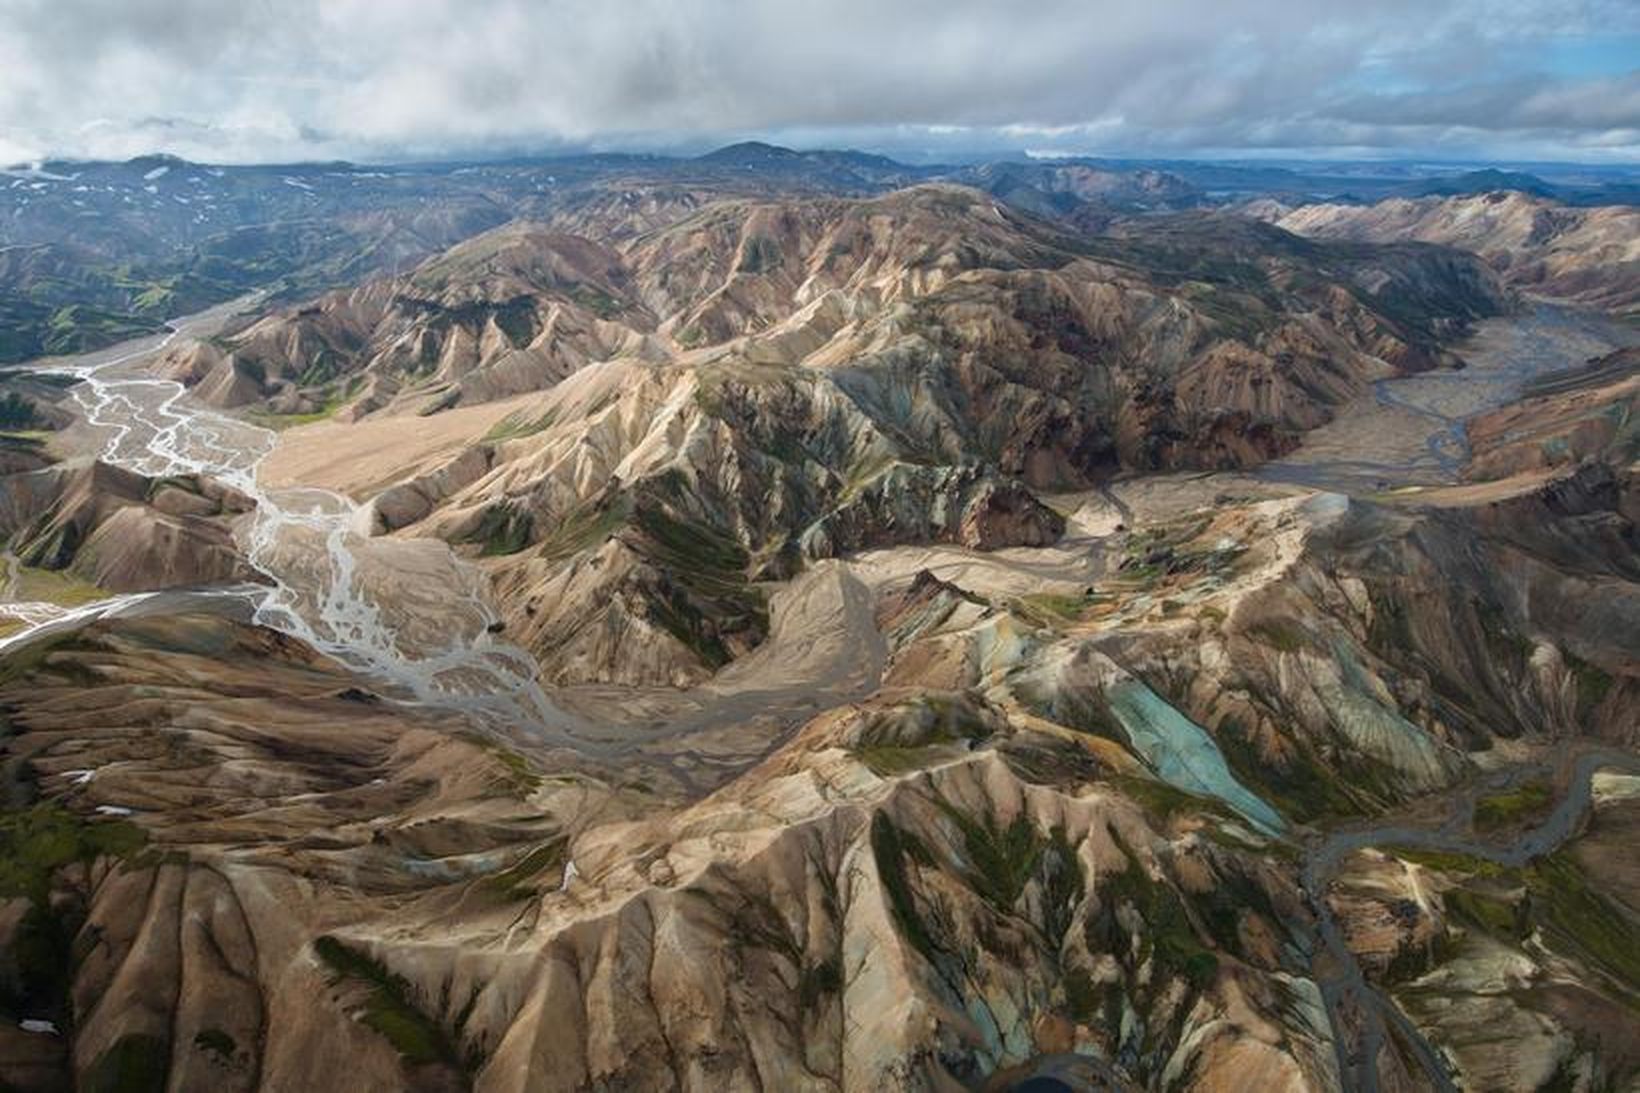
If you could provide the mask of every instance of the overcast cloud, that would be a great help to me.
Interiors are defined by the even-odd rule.
[[[116,159],[158,150],[223,163],[338,157],[375,160],[599,148],[695,148],[747,136],[927,153],[1006,148],[1105,154],[1300,154],[1640,160],[1640,2],[1606,0],[1019,0],[328,0],[0,0],[0,162],[60,155]]]

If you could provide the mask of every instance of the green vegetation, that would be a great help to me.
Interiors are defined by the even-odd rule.
[[[482,438],[484,442],[494,443],[531,436],[550,428],[557,418],[556,408],[549,408],[544,414],[532,420],[524,418],[517,413],[511,414],[495,424]]]
[[[1525,923],[1524,904],[1457,886],[1444,893],[1442,899],[1447,914],[1457,921],[1499,937],[1520,939]]]
[[[1104,993],[1084,969],[1074,968],[1066,973],[1064,981],[1067,1007],[1071,1017],[1079,1023],[1093,1024],[1099,1016],[1104,1000]]]
[[[462,738],[482,749],[501,766],[501,777],[510,793],[522,799],[527,797],[540,787],[544,779],[534,768],[526,757],[491,738],[477,733],[462,733]]]
[[[918,909],[908,871],[908,862],[917,865],[931,864],[932,859],[927,850],[912,833],[902,831],[884,813],[873,814],[870,837],[876,867],[889,900],[891,913],[899,932],[931,963],[939,958],[939,949],[924,923]]]
[[[629,500],[623,496],[611,499],[606,498],[576,508],[556,521],[555,525],[540,540],[537,550],[541,557],[551,560],[561,560],[602,544],[626,522],[632,512]]]
[[[1044,593],[1030,594],[1018,598],[1016,605],[1029,622],[1041,625],[1052,625],[1057,622],[1078,622],[1091,607],[1113,601],[1111,596],[1090,591],[1079,594],[1066,594]]]
[[[1153,955],[1159,972],[1180,977],[1196,991],[1204,990],[1217,975],[1218,957],[1197,939],[1184,903],[1168,884],[1151,878],[1132,851],[1112,829],[1112,837],[1128,862],[1122,872],[1101,877],[1097,889],[1103,913],[1088,923],[1090,949],[1122,954],[1122,960],[1134,960],[1129,971],[1134,972]],[[1116,920],[1115,909],[1123,904],[1131,905],[1145,926],[1139,937],[1139,953],[1136,959],[1126,956],[1131,951],[1124,929]]]
[[[767,609],[763,594],[751,586],[745,574],[750,558],[736,540],[705,524],[676,518],[659,504],[637,503],[630,517],[644,537],[646,552],[657,568],[672,578],[655,590],[649,601],[650,617],[710,667],[719,668],[733,658],[724,636],[738,632],[761,635],[767,628]]]
[[[528,297],[518,297],[497,307],[493,314],[495,324],[503,333],[514,348],[522,348],[531,343],[539,330],[534,301]]]
[[[1635,931],[1630,917],[1605,896],[1591,888],[1587,876],[1569,854],[1562,852],[1545,857],[1524,872],[1531,900],[1530,915],[1552,939],[1558,938],[1566,948],[1592,961],[1632,989],[1640,987],[1640,946],[1635,945]]]
[[[1122,794],[1141,806],[1147,814],[1168,821],[1178,815],[1208,814],[1223,818],[1237,818],[1228,805],[1216,798],[1196,795],[1156,779],[1123,775],[1111,778],[1112,784],[1120,788]]]
[[[999,912],[1010,914],[1035,870],[1045,845],[1042,836],[1026,816],[1020,815],[1005,827],[999,827],[994,816],[987,814],[976,819],[941,799],[935,799],[939,808],[961,830],[968,862],[966,882]]]
[[[560,835],[550,839],[533,849],[512,866],[486,877],[483,882],[484,887],[508,901],[527,899],[535,894],[534,879],[544,872],[561,867],[566,862],[567,840]]]
[[[247,420],[259,426],[276,431],[280,431],[329,419],[351,399],[357,387],[357,382],[350,382],[340,389],[331,391],[318,409],[309,412],[282,414],[263,411],[249,411],[244,415]]]
[[[7,391],[0,399],[0,430],[15,431],[36,429],[40,424],[37,409],[33,401],[13,391]]]
[[[118,1040],[99,1057],[89,1069],[80,1088],[87,1093],[162,1093],[167,1087],[169,1077],[170,1047],[164,1039],[150,1035],[128,1034]]]
[[[1255,625],[1248,630],[1249,634],[1259,641],[1280,651],[1289,653],[1301,650],[1309,644],[1307,634],[1298,624],[1285,620],[1266,620]]]
[[[1602,669],[1568,652],[1564,656],[1577,687],[1577,708],[1579,717],[1585,716],[1604,701],[1614,682],[1613,677]]]
[[[63,607],[74,607],[108,598],[112,593],[65,570],[52,570],[29,566],[17,565],[15,572],[15,596],[20,601],[39,601],[53,603]]]
[[[464,538],[463,542],[481,544],[481,554],[488,556],[508,555],[520,552],[530,544],[534,521],[531,513],[518,507],[511,502],[504,500],[488,506],[484,511],[476,528]]]
[[[989,735],[990,729],[967,702],[952,696],[934,693],[924,695],[875,715],[861,732],[851,752],[881,777],[891,777],[922,767],[935,756],[937,747],[963,741],[981,740]]]
[[[103,858],[128,859],[142,848],[146,840],[141,828],[122,820],[87,820],[52,803],[42,802],[23,808],[0,812],[0,897],[26,899],[29,904],[10,935],[0,976],[0,1011],[13,1018],[44,1017],[64,1027],[69,1023],[68,991],[74,959],[73,948],[84,914],[74,903],[52,903],[53,880],[62,869]],[[122,1055],[107,1064],[116,1068]]]
[[[736,268],[737,273],[754,275],[763,273],[778,267],[782,259],[781,249],[775,240],[761,236],[754,236],[744,241],[740,260]]]
[[[237,1051],[237,1043],[229,1033],[217,1028],[207,1028],[195,1035],[194,1042],[196,1047],[213,1054],[224,1060],[231,1060]]]
[[[1364,810],[1354,794],[1349,780],[1330,770],[1315,752],[1313,746],[1301,738],[1285,741],[1286,751],[1274,756],[1264,754],[1240,722],[1226,720],[1214,736],[1227,764],[1238,779],[1250,787],[1287,817],[1303,822],[1335,820],[1361,815]]]
[[[1509,791],[1480,798],[1475,804],[1473,818],[1477,831],[1491,831],[1516,825],[1541,816],[1549,811],[1554,802],[1553,790],[1546,782],[1531,781]]]
[[[1443,902],[1453,919],[1508,942],[1518,943],[1535,934],[1553,951],[1580,958],[1632,989],[1640,986],[1640,949],[1635,946],[1632,919],[1623,908],[1592,887],[1586,872],[1567,851],[1557,852],[1518,869],[1459,854],[1395,849],[1393,855],[1462,878],[1460,885],[1443,893]]]
[[[625,304],[598,286],[581,283],[573,286],[569,292],[570,298],[578,305],[590,311],[600,319],[611,320],[626,310]]]
[[[853,749],[852,753],[878,776],[888,778],[902,775],[921,768],[932,758],[938,743],[926,743],[910,746],[888,745],[870,745]]]
[[[40,803],[28,808],[0,812],[0,896],[28,898],[41,905],[47,903],[52,875],[62,867],[78,863],[88,863],[103,856],[125,859],[143,847],[147,839],[140,828],[124,820],[87,820],[53,803]]]
[[[315,954],[334,972],[332,983],[352,982],[366,988],[368,992],[363,1008],[356,1018],[385,1037],[406,1062],[412,1065],[443,1063],[460,1072],[468,1070],[468,1064],[447,1032],[415,1004],[413,988],[409,982],[364,952],[330,935],[324,935],[314,941]]]
[[[1416,848],[1391,846],[1384,848],[1385,852],[1399,859],[1421,865],[1427,868],[1447,873],[1486,878],[1498,877],[1505,872],[1504,868],[1484,858],[1453,852]]]

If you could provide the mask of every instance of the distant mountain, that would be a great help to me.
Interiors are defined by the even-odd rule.
[[[1374,204],[1319,203],[1290,208],[1276,204],[1252,210],[1289,231],[1319,239],[1373,242],[1417,240],[1462,248],[1482,256],[1515,287],[1628,315],[1640,314],[1640,258],[1635,241],[1640,239],[1640,209],[1632,206],[1570,207],[1546,198],[1512,190],[1444,197],[1397,198]]]
[[[1429,196],[1462,196],[1501,191],[1513,191],[1545,197],[1557,197],[1559,189],[1532,174],[1488,168],[1454,176],[1420,180],[1396,187],[1392,196],[1420,197]]]

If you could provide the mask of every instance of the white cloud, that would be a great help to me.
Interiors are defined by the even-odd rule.
[[[1155,0],[1140,4],[1116,0],[710,0],[261,0],[0,0],[0,159],[44,152],[109,158],[156,150],[227,161],[324,157],[385,158],[554,148],[589,142],[611,146],[703,142],[740,135],[830,134],[887,147],[953,147],[1028,142],[1049,150],[1113,151],[1349,147],[1587,149],[1626,156],[1640,122],[1640,73],[1547,76],[1534,69],[1534,51],[1555,35],[1640,33],[1640,6],[1605,0]]]

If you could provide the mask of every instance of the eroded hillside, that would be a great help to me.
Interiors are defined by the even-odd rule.
[[[1336,493],[1258,469],[1412,374],[1459,378],[1466,332],[1514,303],[1482,260],[1440,246],[1318,242],[1218,214],[1102,215],[1094,232],[1044,197],[1045,220],[971,188],[929,184],[878,196],[739,194],[688,181],[600,190],[456,245],[406,273],[232,319],[222,329],[26,388],[46,426],[6,441],[0,523],[25,579],[55,574],[92,600],[0,637],[1,849],[0,1078],[19,1089],[294,1089],[427,1090],[1010,1089],[1037,1076],[1073,1089],[1624,1088],[1640,1071],[1625,1038],[1640,984],[1625,945],[1640,909],[1620,846],[1633,825],[1640,698],[1640,482],[1633,463],[1631,350],[1506,393],[1465,428],[1460,473]],[[1078,170],[986,180],[998,187],[1185,203],[1166,176],[1114,180]],[[804,170],[888,171],[868,160],[811,162]],[[785,171],[786,159],[751,145],[732,156]],[[1421,445],[1454,423],[1419,411]],[[539,701],[485,703],[504,681]]]

